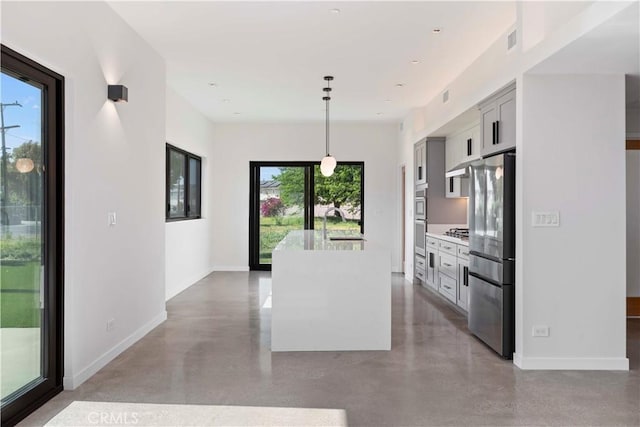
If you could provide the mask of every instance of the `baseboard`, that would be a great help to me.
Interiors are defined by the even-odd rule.
[[[169,300],[188,288],[205,277],[212,273],[214,270],[213,268],[209,268],[205,272],[198,274],[194,275],[190,278],[185,280],[174,290],[172,292],[165,295],[165,301]]]
[[[404,279],[407,284],[413,284],[414,278],[413,274],[409,274],[411,273],[405,271],[404,275]]]
[[[629,362],[628,358],[556,358],[534,357],[523,357],[521,354],[515,353],[513,359],[515,365],[524,370],[614,370],[629,371]]]
[[[237,272],[245,272],[249,271],[249,267],[247,266],[235,266],[221,265],[217,265],[213,267],[213,271]]]
[[[73,390],[79,386],[127,349],[142,338],[148,333],[167,319],[167,313],[164,309],[161,313],[110,349],[88,366],[83,369],[77,374],[70,377],[65,376],[63,379],[63,385],[65,390]]]
[[[636,317],[640,316],[640,297],[627,297],[627,317]]]

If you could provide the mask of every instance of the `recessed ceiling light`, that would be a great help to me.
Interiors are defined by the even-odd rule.
[[[441,33],[442,29],[437,27],[432,30],[432,31],[434,34],[438,34]]]
[[[404,84],[402,83],[399,83],[395,84],[395,87],[404,87]]]
[[[377,112],[376,115],[380,116],[384,113],[381,112]]]
[[[228,103],[232,101],[229,99],[223,99],[222,102],[224,103]]]
[[[411,64],[419,64],[420,62],[419,60],[415,59],[411,61]]]
[[[211,87],[215,87],[218,85],[215,83],[211,82],[207,84]]]
[[[240,115],[242,113],[238,112],[235,112],[232,114],[236,115]]]
[[[335,15],[340,14],[341,10],[337,8],[332,8],[334,9],[330,9],[330,12]]]

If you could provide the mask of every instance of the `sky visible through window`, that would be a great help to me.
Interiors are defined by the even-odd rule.
[[[25,83],[2,72],[0,80],[0,99],[3,104],[11,104],[17,102],[22,106],[4,106],[4,127],[19,125],[18,128],[7,129],[5,136],[5,141],[8,151],[30,140],[37,142],[41,142],[41,93],[40,89]]]
[[[280,168],[276,167],[261,167],[260,170],[260,180],[263,181],[274,179],[272,178],[280,174]]]

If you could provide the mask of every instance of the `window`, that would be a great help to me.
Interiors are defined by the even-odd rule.
[[[166,198],[167,202],[166,219],[168,221],[190,219],[196,219],[201,217],[201,158],[171,145],[167,143],[166,152]]]
[[[319,162],[284,162],[250,162],[251,177],[250,182],[251,205],[250,212],[249,258],[251,270],[271,270],[272,250],[291,230],[314,229],[322,229],[325,212],[332,207],[340,208],[346,217],[344,222],[335,214],[327,217],[327,229],[333,231],[338,230],[364,233],[363,213],[364,197],[364,162],[339,162],[332,177],[322,177],[319,168]]]

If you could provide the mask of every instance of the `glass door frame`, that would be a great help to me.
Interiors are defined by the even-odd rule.
[[[313,205],[312,201],[314,180],[313,169],[310,162],[294,161],[250,161],[250,195],[249,228],[249,266],[250,270],[254,270],[271,271],[271,265],[260,263],[260,198],[260,169],[263,167],[300,167],[304,168],[304,217],[303,223],[304,229],[313,229]]]
[[[64,232],[64,77],[33,61],[1,44],[2,72],[12,75],[26,82],[31,81],[43,86],[43,137],[41,142],[43,151],[43,198],[44,204],[42,226],[43,231],[44,297],[44,313],[42,323],[41,377],[27,384],[7,397],[3,403],[1,419],[3,425],[14,425],[50,399],[62,390],[63,366]]]
[[[305,209],[304,216],[304,229],[314,229],[315,167],[320,165],[320,161],[250,161],[249,219],[249,270],[271,271],[271,264],[260,264],[260,257],[260,171],[260,167],[305,167],[304,198]],[[361,207],[360,218],[360,232],[364,234],[364,206],[365,202],[364,183],[364,170],[365,166],[363,161],[338,161],[337,166],[357,166],[361,167],[360,192]]]

